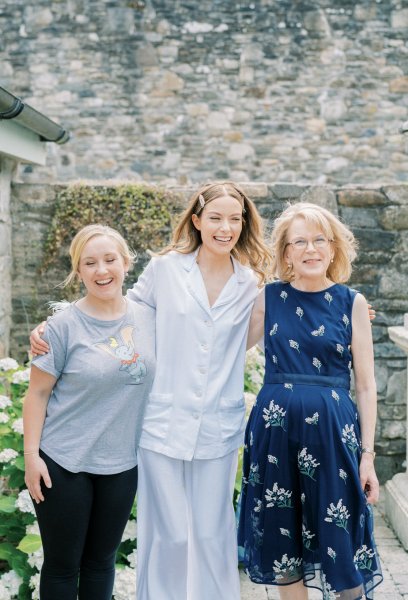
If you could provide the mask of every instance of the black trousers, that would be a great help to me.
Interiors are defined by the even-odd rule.
[[[41,486],[45,499],[38,504],[34,503],[42,539],[44,558],[40,582],[40,600],[47,600],[99,600],[111,600],[114,580],[116,552],[131,510],[137,487],[137,467],[124,472],[112,475],[96,475],[83,472],[72,473],[61,467],[41,451],[41,456],[46,462],[52,482],[52,489]]]

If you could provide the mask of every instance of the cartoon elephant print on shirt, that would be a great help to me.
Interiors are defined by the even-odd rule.
[[[132,380],[131,384],[142,384],[147,373],[147,369],[143,359],[140,356],[135,350],[134,342],[132,336],[134,327],[130,326],[126,326],[120,330],[120,338],[110,337],[109,339],[109,343],[99,343],[94,344],[121,362],[119,370],[127,372]]]

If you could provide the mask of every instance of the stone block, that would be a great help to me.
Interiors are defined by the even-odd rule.
[[[232,161],[239,161],[253,158],[255,154],[254,148],[250,144],[244,143],[235,143],[231,144],[227,153],[228,159]]]
[[[408,550],[408,475],[405,473],[395,474],[391,480],[387,481],[385,486],[386,502],[386,515],[394,530],[405,549]]]
[[[408,28],[408,9],[402,9],[398,10],[395,10],[391,12],[391,26],[396,29],[404,29]]]
[[[387,402],[391,402],[394,404],[400,404],[406,407],[407,397],[407,373],[405,369],[403,370],[394,372],[390,377],[388,381],[387,389],[386,394],[386,398]]]
[[[403,206],[399,205],[400,206],[389,206],[384,208],[379,216],[379,220],[382,226],[386,230],[408,230],[408,205]]]
[[[338,202],[343,205],[353,207],[376,206],[382,207],[390,202],[385,195],[378,189],[349,189],[345,188],[338,191]]]

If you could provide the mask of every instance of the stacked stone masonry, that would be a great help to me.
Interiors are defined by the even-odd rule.
[[[304,183],[344,185],[350,183],[398,182],[408,180],[408,160],[399,127],[408,117],[408,4],[406,0],[369,1],[292,0],[203,0],[199,2],[164,0],[0,0],[0,83],[72,132],[72,141],[61,149],[50,144],[47,168],[33,170],[30,165],[20,168],[20,180],[26,182],[116,178],[155,181],[182,185],[219,177],[243,181],[288,181]]]
[[[382,481],[389,479],[396,472],[402,470],[405,457],[406,419],[406,356],[388,339],[387,326],[403,324],[403,314],[408,311],[408,184],[337,188],[278,183],[272,184],[258,183],[243,183],[247,192],[255,201],[269,228],[275,216],[291,201],[306,200],[320,204],[337,213],[353,230],[359,242],[360,248],[351,283],[367,297],[376,308],[377,316],[372,329],[375,343],[376,375],[379,396],[377,442],[376,441],[378,471]],[[54,208],[56,187],[48,184],[18,184],[13,184],[11,201],[13,229],[12,314],[11,355],[24,359],[26,355],[28,336],[31,326],[47,314],[47,301],[56,297],[55,287],[67,274],[63,266],[39,278],[37,269],[42,259],[44,243]],[[193,188],[173,188],[188,198]]]

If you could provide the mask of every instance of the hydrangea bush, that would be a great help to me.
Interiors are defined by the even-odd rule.
[[[23,400],[28,387],[30,368],[21,367],[13,358],[2,358],[0,362],[0,600],[39,600],[39,584],[40,572],[43,559],[41,540],[32,502],[24,483],[23,435],[22,410]],[[136,502],[126,526],[117,555],[116,574],[113,595],[114,600],[128,600],[136,595]],[[258,349],[253,349],[247,353],[247,363],[245,375],[245,399],[248,413],[252,406],[257,392],[262,384],[264,365],[263,356]],[[242,449],[239,454],[239,465],[236,481],[234,499],[235,503],[241,487]]]

